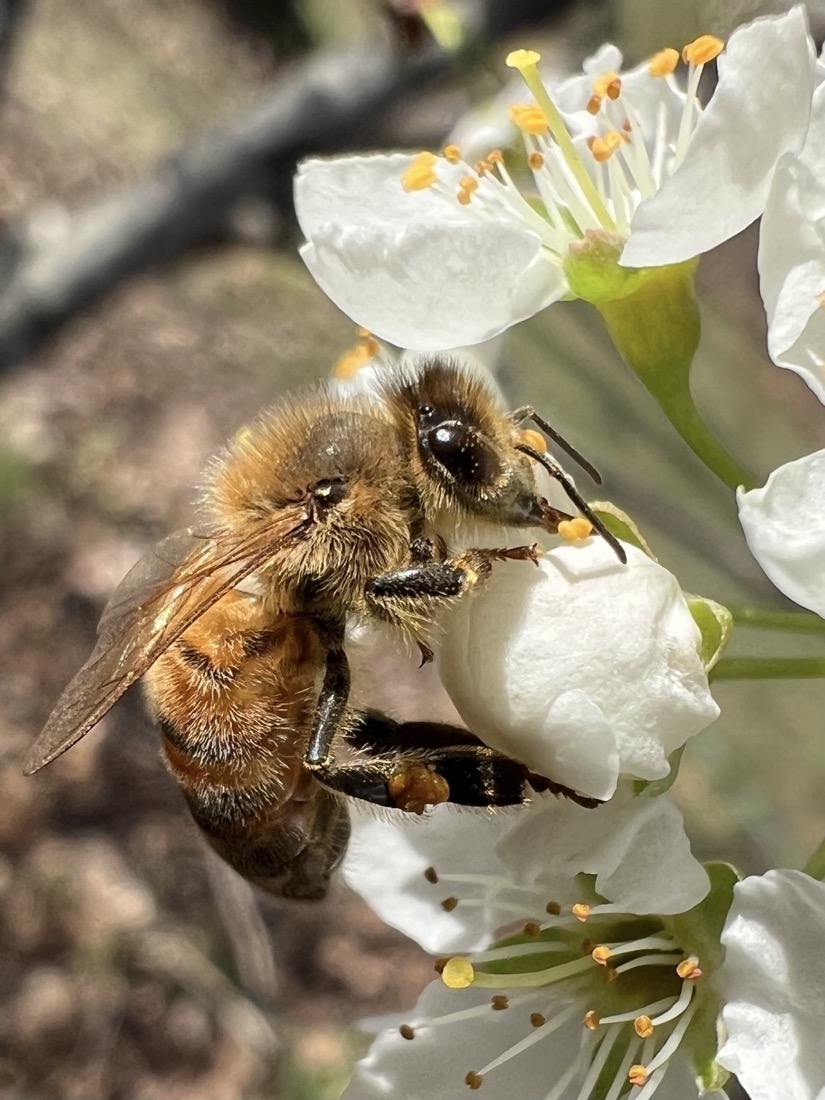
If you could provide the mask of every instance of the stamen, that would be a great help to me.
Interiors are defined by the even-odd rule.
[[[469,1071],[465,1077],[465,1084],[472,1090],[478,1090],[481,1086],[483,1082],[483,1079],[481,1075],[473,1071]]]
[[[585,1015],[583,1023],[586,1028],[591,1031],[596,1031],[600,1025],[600,1018],[595,1010],[588,1010]]]
[[[681,1015],[687,1008],[691,1000],[695,987],[692,982],[684,982],[679,996],[671,1007],[660,1015],[653,1017],[652,1021],[656,1026],[660,1026],[671,1021]],[[656,1010],[656,1006],[651,1006],[649,1012]]]
[[[540,152],[534,151],[528,154],[528,164],[533,171],[538,171],[544,167],[544,157]]]
[[[602,104],[602,97],[595,94],[591,96],[586,105],[587,112],[594,116],[598,114]]]
[[[542,927],[540,923],[536,921],[529,921],[524,924],[522,932],[525,936],[534,937],[538,937],[542,931]]]
[[[535,104],[526,104],[520,103],[511,105],[508,109],[508,113],[511,120],[519,129],[526,133],[537,135],[546,133],[549,129],[548,120],[539,106]]]
[[[561,908],[560,904],[554,901],[550,901],[546,904],[545,909],[548,914],[558,916],[561,912]]]
[[[509,997],[504,994],[493,995],[491,999],[491,1006],[494,1011],[501,1011],[509,1009]]]
[[[631,1066],[628,1072],[628,1080],[632,1085],[640,1087],[647,1082],[648,1076],[646,1068],[640,1064],[636,1064]]]
[[[535,1012],[530,1014],[530,1022],[532,1027],[535,1028],[543,1027],[547,1020],[543,1013]]]
[[[472,176],[467,175],[460,178],[459,183],[460,187],[471,192],[476,191],[479,186],[478,179]]]
[[[595,137],[590,145],[590,151],[594,158],[598,163],[602,163],[610,159],[613,155],[628,139],[627,134],[614,130],[606,133],[599,137]]]
[[[399,1032],[402,1038],[412,1041],[415,1037],[415,1032],[412,1026],[407,1024],[402,1024],[399,1028]]]
[[[586,903],[577,903],[572,906],[571,911],[574,917],[582,923],[586,922],[591,912],[591,906]]]
[[[423,873],[426,880],[431,884],[437,884],[439,881],[439,877],[434,867],[430,866]]]
[[[494,1059],[478,1072],[479,1076],[484,1076],[545,1038],[564,1025],[576,1013],[576,1006],[571,1006],[557,1015],[540,1028],[535,1030],[520,1040],[503,1053]]]
[[[704,65],[717,57],[723,51],[725,44],[723,40],[713,35],[702,35],[684,47],[682,57],[686,63],[694,65]]]
[[[617,1071],[613,1082],[607,1094],[605,1095],[604,1100],[619,1100],[621,1094],[624,1090],[630,1068],[634,1063],[634,1059],[637,1055],[639,1050],[639,1044],[631,1042],[625,1055]]]
[[[594,88],[596,95],[614,100],[618,99],[621,93],[621,80],[618,74],[614,72],[608,72],[597,78],[594,83]]]
[[[473,984],[475,976],[475,970],[470,960],[464,956],[455,956],[448,960],[441,974],[442,980],[447,987],[453,989],[460,989],[467,988]]]
[[[699,966],[699,960],[695,955],[687,958],[677,965],[676,970],[678,976],[684,980],[690,981],[695,980],[701,977],[704,974]]]
[[[443,155],[448,162],[452,164],[459,163],[462,159],[460,150],[456,144],[447,144],[442,151]]]
[[[605,1024],[622,1023],[634,1021],[641,1016],[654,1017],[656,1013],[664,1009],[670,1009],[678,999],[674,996],[670,996],[645,1006],[626,1012],[604,1017],[601,1022]],[[658,1017],[651,1020],[657,1025],[664,1019]]]
[[[645,1015],[639,1015],[634,1021],[634,1029],[636,1033],[640,1038],[645,1039],[651,1037],[654,1032],[654,1025],[649,1016]]]
[[[453,912],[459,903],[459,899],[453,895],[442,900],[440,904],[442,909],[447,912]]]
[[[576,1100],[585,1100],[590,1096],[614,1046],[621,1032],[621,1028],[614,1028],[609,1031],[602,1041],[580,1087]]]
[[[626,962],[615,968],[614,973],[618,975],[638,967],[653,966],[672,966],[674,961],[674,953],[670,954],[659,954],[643,955]]]
[[[599,945],[592,950],[591,955],[594,961],[600,965],[606,966],[613,953],[609,947],[605,945]],[[585,522],[592,531],[592,528],[586,520]]]
[[[678,1048],[685,1033],[698,1007],[698,1000],[695,1000],[683,1014],[670,1035],[659,1051],[646,1067],[649,1075],[666,1063]]]
[[[676,49],[670,48],[666,48],[659,51],[651,57],[648,66],[650,75],[654,77],[663,77],[671,74],[674,72],[679,61],[679,53]]]
[[[518,49],[509,53],[505,60],[506,65],[521,70],[528,68],[537,64],[541,57],[539,53],[535,51],[524,49]]]
[[[438,159],[434,154],[424,151],[414,157],[412,163],[401,175],[402,188],[407,192],[426,189],[432,186],[437,182],[438,178],[434,170],[434,166]]]

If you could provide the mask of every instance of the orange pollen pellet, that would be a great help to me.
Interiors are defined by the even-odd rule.
[[[547,442],[545,438],[541,433],[534,429],[522,429],[518,434],[519,443],[530,447],[540,453],[545,453],[547,450]]]
[[[574,917],[581,922],[585,922],[589,917],[591,910],[591,906],[586,903],[576,903],[571,907],[571,912]]]
[[[502,1011],[509,1008],[509,996],[501,994],[503,995],[494,995],[491,999],[491,1006],[494,1011]]]
[[[423,873],[425,878],[429,883],[433,884],[437,884],[439,880],[438,875],[434,867],[430,866]]]
[[[593,530],[593,526],[591,522],[584,517],[576,517],[573,519],[560,521],[557,528],[558,532],[565,541],[579,541],[588,538]]]
[[[603,100],[601,96],[593,94],[588,101],[586,107],[587,112],[594,116],[598,114]]]
[[[461,154],[457,145],[453,144],[448,144],[442,149],[443,155],[448,162],[454,164],[460,162],[461,158]]]
[[[538,1028],[543,1026],[547,1022],[546,1018],[542,1013],[535,1012],[530,1015],[530,1023],[533,1028]]]
[[[538,937],[541,931],[541,926],[539,922],[535,921],[528,921],[523,927],[523,935],[530,937]]]
[[[380,346],[377,340],[368,333],[360,337],[359,342],[342,355],[334,365],[332,373],[335,378],[342,379],[348,379],[353,377],[359,369],[371,361],[380,352]],[[359,330],[360,333],[366,330]]]
[[[654,1026],[650,1018],[645,1015],[641,1015],[634,1020],[634,1028],[637,1035],[641,1038],[646,1039],[653,1035],[654,1031]]]
[[[648,70],[651,76],[658,77],[663,77],[672,74],[678,64],[679,58],[679,53],[676,49],[670,48],[666,48],[659,51],[651,57],[648,63]]]
[[[703,65],[714,59],[722,52],[725,44],[723,40],[713,35],[702,35],[684,47],[682,53],[682,58],[686,63],[696,65]]]
[[[469,1071],[465,1077],[465,1084],[472,1090],[476,1090],[480,1089],[483,1082],[483,1079],[481,1075],[474,1071]]]
[[[628,1080],[632,1085],[641,1087],[648,1081],[648,1074],[646,1068],[640,1064],[636,1064],[631,1066],[628,1072]]]
[[[440,904],[443,910],[447,912],[452,912],[459,905],[459,899],[454,896],[443,899]]]
[[[560,915],[561,911],[561,907],[560,904],[554,901],[549,901],[545,907],[546,912],[551,915]]]
[[[534,151],[528,155],[528,163],[531,169],[536,170],[540,170],[544,165],[544,158],[542,154]]]
[[[684,980],[695,980],[701,977],[703,973],[699,965],[699,961],[697,957],[691,956],[679,963],[676,968],[677,975]]]
[[[584,1017],[583,1023],[586,1028],[591,1031],[596,1031],[600,1025],[600,1019],[595,1010],[588,1010]]]
[[[612,952],[610,948],[605,945],[601,945],[594,948],[591,953],[591,956],[596,963],[605,967],[612,956]]]
[[[415,1037],[415,1033],[413,1027],[407,1024],[402,1024],[399,1028],[399,1032],[402,1038],[406,1040],[413,1040]]]

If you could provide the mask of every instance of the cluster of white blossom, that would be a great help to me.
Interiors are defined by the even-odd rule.
[[[595,811],[540,796],[527,808],[481,819],[440,806],[410,825],[356,813],[344,877],[384,919],[439,956],[438,975],[408,1019],[380,1029],[345,1095],[348,1100],[395,1096],[410,1100],[460,1097],[479,1089],[491,1099],[577,1100],[721,1095],[732,1071],[754,1100],[808,1100],[825,1095],[825,885],[802,872],[778,870],[742,880],[725,864],[700,865],[692,855],[679,812],[667,792],[677,751],[719,714],[707,681],[730,632],[730,615],[710,601],[684,595],[676,578],[654,560],[630,521],[613,510],[627,536],[627,565],[620,564],[603,540],[548,541],[538,569],[506,569],[445,615],[437,665],[443,684],[468,729],[540,774],[606,803]],[[646,341],[660,295],[678,278],[691,293],[694,259],[761,217],[759,268],[773,362],[798,373],[825,404],[825,65],[816,59],[803,7],[738,28],[726,44],[708,35],[624,73],[616,47],[604,46],[573,79],[545,82],[530,50],[510,55],[528,90],[522,103],[509,90],[494,128],[505,146],[524,140],[519,172],[499,150],[476,157],[466,128],[442,152],[313,159],[299,166],[295,187],[303,259],[328,296],[368,333],[348,365],[377,370],[379,340],[418,352],[486,341],[557,301],[579,295],[608,316],[610,302],[622,301],[631,325],[637,292],[644,289]],[[738,490],[739,515],[750,547],[768,577],[795,602],[825,617],[825,454],[824,450],[779,467],[761,489]],[[696,94],[702,68],[716,59],[719,84],[705,107]],[[631,333],[619,346],[629,365],[643,377],[645,351]],[[683,323],[664,310],[661,326]],[[683,334],[661,332],[664,347]]]

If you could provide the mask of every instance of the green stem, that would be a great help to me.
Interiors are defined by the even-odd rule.
[[[709,677],[713,682],[724,680],[796,679],[818,678],[825,677],[825,658],[723,658],[710,672]]]
[[[820,881],[825,880],[825,840],[823,840],[818,847],[810,857],[803,868],[804,873]]]
[[[825,619],[812,613],[805,612],[769,610],[750,606],[729,607],[735,625],[740,626],[813,634],[825,633]]]

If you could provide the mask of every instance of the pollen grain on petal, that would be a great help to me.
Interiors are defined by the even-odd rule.
[[[659,51],[651,57],[648,63],[648,70],[651,76],[658,77],[663,77],[672,74],[678,65],[680,54],[675,48],[666,48]]]
[[[475,971],[471,962],[466,956],[454,956],[447,961],[441,974],[442,980],[447,987],[453,989],[459,989],[468,988],[474,982]]]
[[[682,58],[686,63],[696,65],[703,65],[715,59],[723,51],[725,44],[723,40],[713,35],[702,35],[684,47],[682,53]]]
[[[507,66],[521,70],[535,66],[541,60],[541,55],[537,51],[524,49],[518,49],[509,53],[505,60]]]
[[[644,1039],[649,1038],[654,1034],[654,1025],[649,1016],[641,1015],[634,1020],[634,1030],[639,1037]]]

